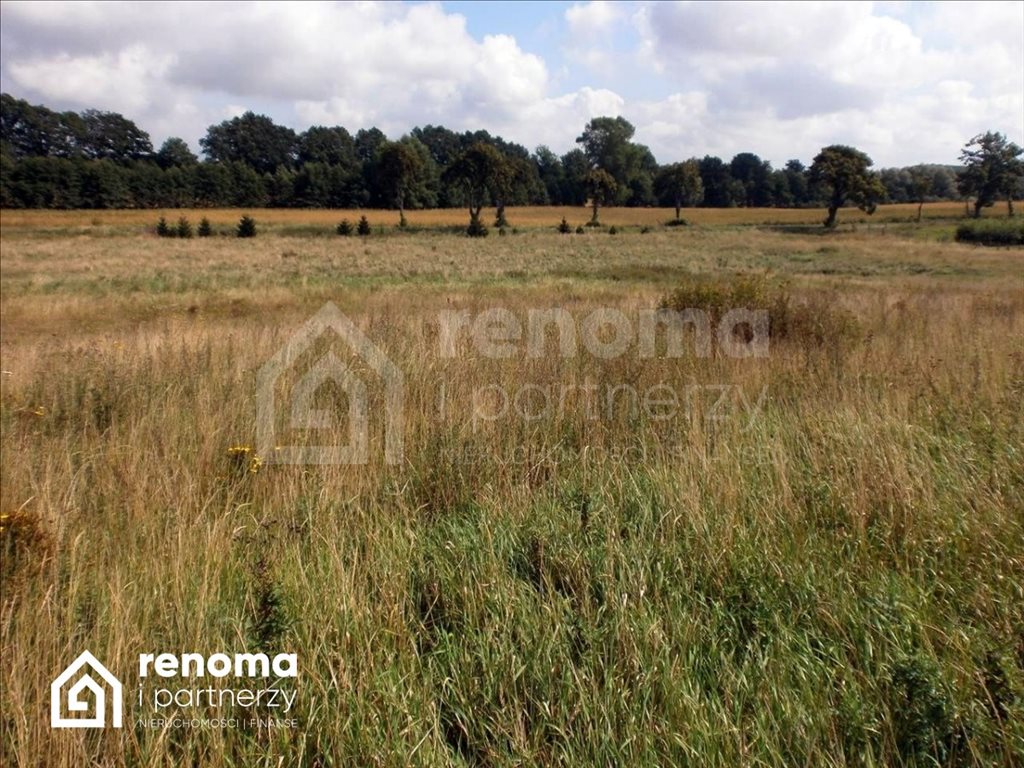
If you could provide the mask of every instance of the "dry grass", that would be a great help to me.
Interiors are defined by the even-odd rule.
[[[743,272],[763,273],[817,285],[884,283],[888,287],[991,279],[1004,284],[1020,275],[1020,259],[1011,253],[954,243],[952,223],[937,230],[908,225],[892,230],[882,226],[827,234],[746,227],[738,229],[707,227],[665,229],[642,234],[635,229],[613,237],[603,232],[561,236],[543,230],[478,241],[441,233],[395,233],[365,239],[271,233],[244,242],[231,238],[164,240],[139,231],[89,231],[71,238],[59,236],[60,229],[4,228],[2,322],[10,340],[25,332],[43,333],[107,332],[130,322],[174,319],[188,323],[219,317],[264,313],[336,296],[339,289],[356,294],[381,291],[402,301],[411,293],[456,298],[468,292],[499,297],[518,293],[524,282],[547,287],[557,296],[594,291],[612,295],[638,288],[666,291],[688,276]]]
[[[984,250],[872,229],[829,236],[715,228],[574,237],[538,232],[478,241],[442,234],[349,241],[277,234],[253,240],[165,241],[132,232],[53,236],[77,216],[3,213],[1,509],[6,515],[3,542],[1,761],[4,765],[514,765],[657,764],[748,765],[1011,764],[1024,758],[1024,520],[1024,425],[1022,250]],[[764,275],[797,305],[837,307],[855,316],[862,333],[810,345],[783,338],[766,359],[595,357],[488,358],[463,341],[452,359],[437,352],[441,311],[562,307],[580,319],[599,306],[634,314],[657,305],[680,281],[729,280],[735,273]],[[239,473],[226,451],[254,440],[254,373],[327,299],[336,302],[406,373],[406,454],[400,467],[382,463],[378,424],[366,467],[264,467]],[[297,730],[152,730],[134,724],[139,709],[129,697],[124,731],[50,731],[46,718],[49,681],[83,647],[94,651],[134,690],[137,655],[152,651],[282,649],[300,654]],[[643,392],[662,385],[692,395],[691,407],[661,421],[621,400],[593,411],[585,388],[627,383]],[[536,418],[484,418],[474,408],[495,385],[507,392],[567,391],[559,407]],[[265,212],[281,225],[336,220],[338,212]],[[96,227],[146,222],[153,213],[117,212]]]
[[[94,228],[153,227],[161,214],[173,223],[182,215],[188,216],[194,225],[205,215],[214,225],[235,226],[243,214],[252,214],[258,223],[275,227],[299,226],[327,228],[329,232],[345,217],[354,224],[364,214],[373,226],[397,226],[397,211],[371,210],[248,209],[202,209],[190,210],[167,209],[163,210],[84,210],[74,211],[0,210],[0,228],[89,230]],[[683,209],[682,217],[692,224],[702,226],[723,226],[761,224],[820,224],[826,215],[824,209],[748,209],[744,208],[722,209]],[[506,210],[508,219],[516,227],[556,227],[563,216],[574,226],[583,224],[590,219],[590,209],[586,207],[543,207],[512,207]],[[608,208],[601,211],[601,221],[609,226],[659,226],[675,217],[674,209],[648,208]],[[871,217],[855,209],[840,211],[840,223],[906,221],[916,217],[917,204],[882,205]],[[410,227],[450,227],[465,226],[469,216],[463,209],[438,209],[406,212]],[[928,219],[956,218],[964,214],[963,206],[952,201],[924,205],[924,217]],[[484,211],[482,217],[486,224],[493,220],[493,211]],[[990,209],[985,212],[986,216],[1000,216],[1003,210]]]

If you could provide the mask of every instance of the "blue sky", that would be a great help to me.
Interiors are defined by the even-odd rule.
[[[0,87],[15,96],[62,109],[97,108],[122,112],[150,132],[156,143],[175,134],[196,145],[208,126],[252,108],[300,131],[313,124],[341,124],[353,131],[374,125],[396,138],[417,125],[442,123],[456,130],[485,129],[533,148],[542,143],[561,153],[570,149],[588,119],[601,115],[621,115],[636,125],[636,139],[650,146],[661,163],[712,153],[727,159],[740,151],[753,151],[779,165],[794,157],[808,162],[823,145],[843,142],[866,150],[879,167],[929,162],[955,163],[961,145],[978,131],[999,130],[1024,145],[1024,3],[651,3],[647,2],[499,3],[26,3],[0,3]]]
[[[666,97],[672,91],[670,83],[658,73],[648,72],[642,77],[633,77],[630,71],[603,72],[599,79],[572,54],[571,27],[565,15],[574,7],[584,7],[585,3],[526,0],[517,3],[497,2],[443,2],[443,7],[450,12],[464,16],[470,33],[479,39],[486,35],[506,34],[514,37],[525,52],[538,55],[547,63],[555,85],[569,93],[588,86],[619,87],[633,97],[649,99]],[[640,43],[636,30],[630,23],[617,23],[601,41],[601,50],[627,56]],[[629,11],[630,5],[623,2],[622,7]]]
[[[466,17],[468,31],[477,39],[489,34],[509,34],[515,37],[524,50],[547,57],[557,52],[562,32],[562,21],[565,13],[574,3],[568,2],[546,2],[534,0],[525,0],[516,3],[498,2],[482,2],[462,1],[441,3],[445,10]]]

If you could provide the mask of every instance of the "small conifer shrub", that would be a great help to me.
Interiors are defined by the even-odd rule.
[[[238,225],[236,233],[239,238],[248,238],[255,237],[257,233],[256,224],[253,218],[247,215],[242,217]]]

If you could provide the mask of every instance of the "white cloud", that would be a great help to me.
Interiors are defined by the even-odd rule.
[[[624,14],[620,6],[615,3],[604,0],[591,0],[590,2],[576,3],[565,11],[565,18],[569,28],[570,36],[576,39],[591,39],[599,38],[609,33],[614,25],[622,19]]]
[[[649,3],[633,15],[641,49],[650,61],[650,70],[679,86],[708,94],[711,117],[702,129],[706,147],[719,147],[723,155],[749,148],[778,162],[793,156],[808,158],[824,143],[852,143],[865,149],[881,165],[955,161],[959,146],[974,133],[989,128],[1006,131],[1019,141],[1024,135],[1024,3],[997,3],[985,8],[972,3],[913,4],[912,8],[877,6],[867,3]],[[668,105],[648,105],[647,111],[670,112]]]
[[[532,147],[544,142],[560,153],[570,149],[588,119],[601,114],[626,116],[662,162],[713,152],[727,158],[739,151],[753,151],[779,164],[791,156],[809,160],[823,144],[842,142],[861,146],[881,165],[955,160],[959,146],[974,133],[992,128],[1024,141],[1024,4],[712,3],[577,3],[560,15],[567,36],[562,45],[537,56],[504,30],[473,36],[464,17],[435,4],[357,3],[212,3],[204,5],[4,2],[1,7],[2,88],[19,97],[61,108],[100,108],[122,112],[151,132],[157,143],[170,134],[195,142],[210,124],[249,108],[301,130],[312,124],[342,124],[352,130],[376,125],[394,137],[418,124],[437,123],[459,130],[483,128]],[[486,17],[486,4],[472,11]]]
[[[147,91],[162,79],[171,60],[168,55],[156,55],[142,46],[133,45],[115,53],[106,53],[73,57],[61,52],[56,57],[11,62],[9,70],[15,82],[57,101],[94,105],[105,104],[116,110],[131,113],[141,110],[148,105]]]
[[[439,5],[347,4],[256,4],[252,5],[216,4],[202,6],[202,19],[187,17],[179,5],[149,4],[144,18],[135,12],[139,7],[72,4],[44,10],[33,4],[4,4],[4,37],[20,42],[17,55],[4,62],[4,86],[46,101],[80,108],[97,106],[126,112],[136,119],[166,110],[170,104],[206,98],[283,108],[305,122],[339,122],[354,128],[380,124],[398,132],[428,121],[469,129],[504,122],[545,99],[549,76],[544,61],[521,50],[512,36],[490,35],[476,41],[467,33],[463,17],[445,13]],[[102,30],[106,18],[117,17],[117,37],[125,47],[109,46]],[[31,39],[45,40],[45,46],[24,45]],[[96,50],[89,50],[83,37],[94,40]]]
[[[101,5],[74,4],[45,12],[34,4],[4,4],[5,39],[48,41],[41,47],[21,45],[19,54],[3,66],[4,85],[41,101],[80,108],[93,107],[121,110],[145,126],[156,123],[195,142],[209,124],[248,108],[290,112],[298,129],[313,124],[342,124],[353,129],[377,125],[392,136],[433,121],[455,129],[487,129],[532,146],[543,141],[566,150],[591,116],[621,111],[625,101],[605,88],[582,88],[569,94],[550,94],[550,78],[544,60],[521,50],[514,37],[500,33],[476,40],[467,32],[463,16],[445,13],[439,5],[349,4],[258,4],[245,8],[228,4],[203,6],[203,20],[183,17],[178,6],[153,4],[142,18],[131,5],[122,16]],[[117,31],[103,36],[104,18],[117,15]],[[174,117],[189,116],[185,128],[174,129]],[[83,43],[84,32],[95,42],[96,52]],[[232,106],[204,106],[218,101]],[[125,48],[107,42],[124,40]]]
[[[626,111],[626,99],[611,90],[584,87],[578,91],[558,97],[544,99],[531,106],[522,117],[532,128],[534,137],[529,145],[544,144],[558,151],[564,152],[575,147],[575,140],[582,132],[585,125],[591,118],[599,116],[619,116]],[[507,135],[514,135],[515,125],[510,124],[507,128]]]

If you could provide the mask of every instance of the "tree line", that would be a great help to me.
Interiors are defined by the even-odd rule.
[[[837,207],[852,202],[868,210],[879,202],[919,202],[972,198],[981,208],[1007,196],[1020,195],[1019,149],[998,133],[977,137],[964,149],[964,169],[934,164],[870,172],[871,160],[850,147],[827,148],[854,152],[807,166],[794,158],[778,169],[752,152],[741,152],[728,161],[710,155],[661,166],[648,147],[634,141],[634,127],[622,117],[597,117],[588,122],[573,149],[560,156],[543,145],[533,151],[482,130],[458,133],[442,126],[418,127],[394,141],[375,127],[351,133],[344,127],[313,126],[300,134],[252,111],[209,127],[201,141],[202,160],[179,138],[168,138],[157,150],[146,132],[121,114],[96,110],[59,112],[2,94],[0,101],[0,206],[12,208],[153,208],[214,207],[389,208],[398,210],[401,222],[407,209],[467,207],[473,224],[484,206],[497,206],[500,226],[506,205],[593,205],[595,223],[599,205],[651,206],[682,207]],[[852,163],[852,175],[835,186],[843,163]]]

